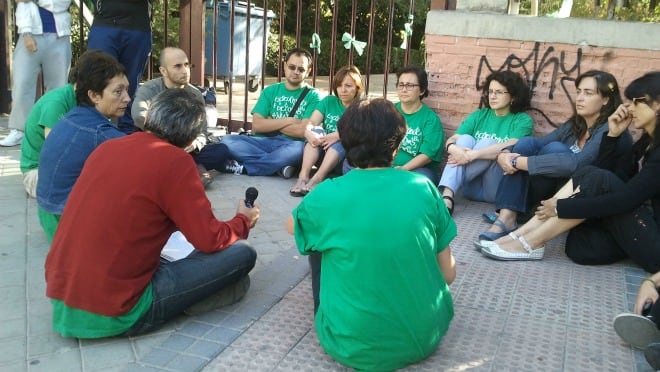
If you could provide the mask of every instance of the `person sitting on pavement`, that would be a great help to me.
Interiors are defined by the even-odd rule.
[[[339,69],[333,79],[333,95],[329,95],[321,100],[312,114],[305,132],[306,143],[304,148],[302,164],[297,182],[290,190],[290,196],[304,196],[327,177],[344,159],[345,154],[337,130],[337,122],[349,105],[359,99],[362,95],[364,90],[360,71],[356,66],[350,65]],[[317,164],[319,158],[323,158],[313,177],[310,177],[313,166]]]
[[[623,313],[616,316],[613,322],[613,326],[616,332],[622,339],[633,347],[644,351],[645,358],[650,365],[655,371],[660,370],[660,307],[658,287],[660,280],[660,271],[643,280],[640,285],[632,313]]]
[[[128,84],[124,67],[106,52],[96,51],[95,62],[78,68],[78,77],[75,90],[77,105],[56,124],[44,142],[39,159],[37,190],[38,213],[40,222],[50,243],[72,187],[79,176],[83,166],[89,155],[98,145],[107,140],[125,135],[111,122],[124,114],[130,99],[128,95]]]
[[[168,89],[177,88],[186,90],[194,94],[195,98],[204,104],[205,100],[200,90],[190,83],[190,64],[186,53],[178,48],[168,47],[163,49],[160,55],[160,63],[159,70],[162,76],[146,82],[137,89],[131,109],[132,118],[136,127],[143,129],[146,114],[151,102],[157,94]],[[219,143],[208,143],[207,124],[202,129],[200,134],[187,149],[197,164],[200,177],[206,187],[214,180],[207,170],[212,169],[223,171],[226,162],[229,158],[229,153],[225,144]]]
[[[278,173],[284,178],[291,178],[295,173],[295,168],[300,164],[303,152],[306,126],[319,100],[319,95],[316,89],[306,85],[305,80],[312,69],[312,56],[307,50],[295,48],[287,52],[284,62],[285,81],[264,88],[252,111],[253,117],[252,129],[254,136],[236,135],[225,135],[221,142],[227,145],[232,159],[227,165],[224,171],[236,174],[246,174],[252,176],[263,176]]]
[[[445,148],[449,157],[438,186],[442,188],[443,200],[452,215],[454,208],[454,196],[461,187],[463,194],[467,199],[494,203],[497,187],[504,173],[495,159],[501,150],[515,144],[521,138],[532,134],[533,122],[530,116],[524,112],[530,105],[529,89],[519,74],[510,71],[498,71],[489,75],[483,87],[482,103],[485,107],[477,110],[469,115],[457,129],[454,135],[447,139]]]
[[[416,66],[406,66],[398,71],[396,84],[399,101],[395,106],[405,119],[408,127],[407,133],[402,142],[393,162],[395,167],[423,174],[435,184],[439,183],[438,168],[443,156],[442,152],[444,140],[444,134],[441,121],[435,112],[422,102],[422,99],[428,96],[428,79],[426,71]]]
[[[494,241],[481,240],[475,244],[485,256],[499,260],[539,260],[543,258],[546,242],[569,230],[565,245],[566,255],[577,264],[600,265],[610,264],[629,257],[648,272],[660,272],[660,182],[660,142],[655,131],[660,123],[660,71],[646,74],[636,79],[626,88],[624,95],[631,103],[621,104],[608,119],[608,131],[602,139],[597,162],[579,169],[565,185],[550,199],[541,202],[534,217],[524,225],[507,236]],[[625,140],[623,134],[631,124],[637,130],[644,132],[628,154],[619,153],[619,141]]]
[[[133,336],[153,331],[190,309],[207,311],[236,302],[246,294],[250,283],[248,274],[255,265],[257,253],[245,239],[259,218],[259,206],[247,207],[244,200],[239,201],[235,217],[226,222],[216,219],[212,207],[198,178],[195,163],[183,149],[192,143],[201,130],[205,117],[204,106],[190,92],[180,89],[170,89],[158,95],[152,103],[142,132],[101,144],[89,157],[71,193],[45,264],[46,294],[53,304],[53,329],[64,337],[97,338],[119,335]],[[184,258],[171,262],[160,260],[160,253],[172,233],[179,229],[197,250]]]
[[[303,199],[287,221],[287,231],[293,235],[301,254],[322,253],[320,287],[313,284],[315,301],[318,308],[315,318],[316,329],[321,346],[333,358],[344,365],[360,370],[391,371],[423,359],[434,352],[448,328],[454,312],[449,286],[456,276],[455,262],[448,244],[457,234],[456,225],[450,216],[435,185],[422,175],[392,167],[393,158],[406,132],[405,120],[391,102],[381,98],[353,103],[338,122],[338,129],[348,162],[355,168],[343,176],[324,181]],[[398,200],[398,208],[393,209],[387,201]]]
[[[575,82],[577,90],[575,100],[575,109],[573,117],[555,130],[540,138],[522,137],[512,148],[503,150],[497,157],[497,161],[504,174],[497,188],[495,203],[498,218],[487,231],[479,235],[479,240],[495,240],[506,235],[517,227],[518,213],[525,214],[542,200],[550,198],[568,179],[578,169],[595,161],[603,134],[608,131],[607,119],[621,103],[619,88],[615,77],[604,71],[592,70],[578,76]],[[626,130],[620,144],[626,149],[621,149],[622,153],[631,150],[632,138]]]

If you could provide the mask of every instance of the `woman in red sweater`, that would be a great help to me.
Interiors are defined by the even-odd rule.
[[[243,201],[239,202],[236,215],[227,222],[216,220],[197,172],[194,160],[184,149],[198,135],[205,116],[204,105],[185,90],[171,89],[159,94],[152,104],[145,123],[145,131],[103,143],[88,158],[65,207],[46,262],[47,295],[53,304],[53,328],[64,337],[93,338],[121,335],[135,335],[155,330],[190,307],[214,294],[219,306],[240,299],[249,286],[248,273],[255,265],[256,251],[244,240],[259,217],[259,209],[246,207]],[[160,260],[160,251],[176,229],[180,231],[197,250],[186,258],[171,263]]]

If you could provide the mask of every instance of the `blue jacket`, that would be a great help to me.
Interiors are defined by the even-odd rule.
[[[37,200],[39,207],[52,214],[61,214],[68,198],[69,194],[80,174],[87,158],[98,145],[110,139],[124,136],[125,134],[117,129],[110,120],[93,107],[85,106],[77,106],[62,118],[46,138],[40,156],[37,189]]]

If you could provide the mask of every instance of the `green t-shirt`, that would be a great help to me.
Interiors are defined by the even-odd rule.
[[[331,133],[336,132],[337,128],[337,123],[346,110],[346,108],[338,97],[330,95],[332,96],[327,96],[320,101],[316,107],[316,108],[323,116],[323,123],[322,127],[327,134]]]
[[[422,103],[421,109],[412,114],[403,113],[400,102],[395,104],[396,109],[401,113],[406,121],[408,127],[407,132],[400,145],[396,156],[393,162],[393,166],[400,166],[405,164],[415,157],[420,154],[424,154],[431,158],[432,162],[426,166],[432,169],[437,169],[438,165],[442,160],[442,152],[444,141],[444,135],[441,122],[437,114],[426,105]]]
[[[258,114],[266,118],[270,118],[277,119],[289,117],[289,115],[304,88],[304,84],[301,88],[292,91],[287,89],[284,82],[281,82],[264,88],[252,111],[252,114]],[[310,118],[319,100],[319,96],[318,91],[310,86],[310,90],[300,104],[294,116],[297,119]],[[305,138],[299,138],[287,136],[292,139],[301,141]],[[256,136],[264,136],[264,134],[257,133]]]
[[[481,140],[490,138],[495,139],[497,143],[505,142],[511,139],[517,139],[526,136],[532,135],[533,121],[529,115],[523,112],[517,113],[510,113],[504,116],[496,116],[494,110],[487,108],[482,108],[471,113],[461,124],[456,130],[456,134],[468,134],[472,136],[477,140]]]
[[[423,359],[433,352],[446,331],[453,316],[453,302],[447,285],[437,263],[437,254],[446,248],[457,232],[455,224],[449,215],[436,187],[425,177],[419,174],[393,168],[365,170],[356,168],[342,177],[324,180],[292,211],[297,247],[301,253],[322,252],[320,304],[315,320],[319,341],[328,354],[341,363],[359,370],[393,370]],[[396,200],[396,208],[392,208],[391,200]]]
[[[128,330],[152,307],[153,297],[151,282],[147,287],[138,301],[132,309],[126,314],[116,317],[112,317],[96,314],[83,310],[70,307],[60,300],[50,299],[53,306],[53,329],[64,337],[89,338],[97,338],[108,337],[118,335]]]
[[[52,90],[43,95],[34,105],[30,112],[25,124],[25,130],[21,148],[20,169],[23,174],[33,169],[37,169],[39,165],[39,158],[42,147],[45,140],[45,128],[52,128],[63,116],[76,106],[76,101],[75,92],[72,83]]]

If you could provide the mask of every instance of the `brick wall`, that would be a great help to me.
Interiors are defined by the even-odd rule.
[[[652,50],[588,45],[584,43],[570,43],[462,36],[432,34],[427,31],[426,38],[427,61],[426,66],[429,76],[429,86],[430,96],[424,101],[438,113],[448,134],[452,133],[465,117],[479,106],[481,86],[490,72],[508,68],[521,74],[532,87],[533,94],[532,103],[533,110],[529,112],[535,122],[535,130],[537,134],[549,132],[572,116],[573,101],[575,90],[574,80],[578,75],[591,69],[599,69],[612,73],[617,79],[622,92],[630,81],[651,70],[660,70],[660,50]]]

